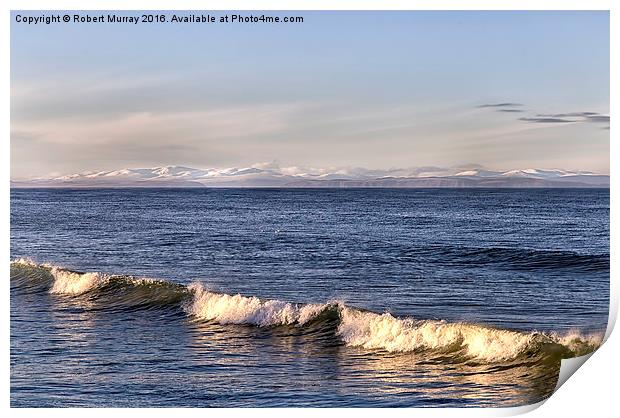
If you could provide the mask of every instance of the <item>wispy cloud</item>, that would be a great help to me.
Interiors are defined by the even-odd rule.
[[[518,119],[521,121],[536,123],[568,123],[575,122],[575,121],[567,119],[560,118],[554,117],[523,117]]]
[[[573,117],[583,117],[585,118],[597,115],[600,115],[596,112],[590,112],[584,111],[586,112],[573,112],[565,113],[543,114],[539,114],[536,116],[543,117],[554,117],[558,118]]]
[[[209,141],[222,141],[237,138],[253,138],[285,131],[289,125],[289,119],[307,108],[302,103],[281,103],[227,107],[215,110],[187,112],[141,112],[112,115],[96,120],[80,118],[66,118],[46,119],[33,123],[13,123],[11,135],[12,141],[36,141],[54,144],[62,144],[76,148],[106,145],[112,154],[121,149],[123,145],[132,144],[138,147],[151,148],[157,144],[167,144],[173,147],[184,145],[199,145]]]
[[[520,103],[508,102],[501,102],[503,103],[499,103],[483,104],[476,107],[481,108],[498,108],[515,107],[519,107],[524,105]]]
[[[525,110],[518,108],[523,106],[523,104],[514,102],[503,102],[499,103],[492,103],[484,104],[477,106],[477,108],[493,110],[497,112],[508,113],[521,113]]]
[[[592,122],[609,123],[610,121],[610,116],[608,115],[590,115],[592,116],[588,116],[587,119]]]
[[[611,116],[591,111],[578,111],[576,112],[548,113],[539,113],[532,116],[526,116],[518,118],[519,121],[538,124],[555,124],[578,123],[584,123],[588,122],[597,123],[604,123],[609,124]],[[501,102],[497,103],[489,103],[476,106],[478,108],[492,109],[497,112],[508,113],[523,113],[526,111],[520,107],[524,104],[513,102]],[[605,127],[604,129],[609,129],[609,127]]]
[[[610,116],[597,113],[597,112],[584,111],[582,112],[570,112],[564,113],[542,114],[538,114],[534,117],[523,117],[518,119],[522,121],[536,123],[581,123],[585,122],[604,123],[610,123]]]

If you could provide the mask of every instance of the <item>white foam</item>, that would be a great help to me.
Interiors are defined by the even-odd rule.
[[[49,263],[37,263],[30,258],[24,257],[13,260],[9,263],[12,265],[16,265],[28,267],[47,269],[49,270],[53,268],[64,269],[61,266]]]
[[[349,346],[357,346],[369,349],[382,349],[392,352],[405,352],[428,349],[452,351],[460,349],[469,357],[487,361],[500,361],[514,358],[525,351],[541,334],[531,333],[527,334],[513,331],[488,328],[476,325],[461,323],[449,323],[442,321],[416,321],[412,319],[398,319],[388,313],[380,314],[359,311],[354,309],[344,307],[341,311],[341,322],[337,332],[341,339]]]
[[[54,278],[54,283],[49,293],[72,295],[79,295],[89,291],[101,285],[107,280],[107,276],[96,272],[80,273],[68,271],[57,267],[52,267],[50,271]]]
[[[277,300],[267,300],[263,301],[256,297],[249,297],[216,293],[206,290],[201,283],[193,283],[187,288],[194,293],[192,301],[186,306],[186,311],[191,315],[204,320],[212,320],[222,324],[246,324],[260,326],[269,326],[293,324],[304,324],[322,312],[328,305],[315,304],[299,305]]]
[[[10,264],[13,265],[18,265],[30,267],[41,267],[35,262],[29,258],[17,258],[19,259],[11,260]]]
[[[602,344],[604,335],[602,334],[596,334],[584,335],[577,331],[571,331],[565,335],[553,334],[552,338],[560,344],[566,347],[577,356],[580,356],[591,352],[593,347],[598,347]]]

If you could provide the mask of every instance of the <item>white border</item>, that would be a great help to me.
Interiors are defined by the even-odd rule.
[[[2,68],[4,99],[2,103],[2,123],[5,136],[2,146],[0,169],[8,187],[10,175],[9,139],[10,127],[10,82],[8,61],[10,54],[10,10],[43,10],[47,9],[70,10],[315,10],[610,10],[611,44],[611,92],[617,92],[616,76],[619,72],[617,48],[619,15],[618,1],[608,0],[434,0],[418,1],[394,0],[374,1],[282,0],[219,0],[207,1],[185,0],[170,1],[156,0],[118,1],[86,1],[70,0],[48,1],[39,0],[23,1],[10,0],[2,2],[5,13],[2,22],[2,54],[5,64]],[[617,264],[615,255],[617,207],[611,206],[611,268],[612,300],[607,341],[580,370],[541,407],[532,412],[530,416],[574,416],[593,415],[607,416],[617,407],[618,358],[620,343],[617,333],[609,335],[617,316],[618,302],[618,287],[614,272]],[[193,409],[142,409],[138,410],[120,409],[88,409],[36,410],[14,409],[5,413],[11,416],[28,417],[35,415],[66,417],[89,415],[108,418],[109,414],[147,414],[151,417],[161,417],[180,414],[202,418],[206,414],[218,416],[235,416],[246,414],[268,417],[287,417],[294,414],[300,418],[313,416],[318,411],[310,409],[209,410]],[[478,416],[505,416],[527,412],[539,405],[529,407],[497,409],[393,409],[385,413],[398,416]],[[3,310],[4,322],[2,343],[4,376],[2,397],[3,409],[8,409],[10,400],[9,359],[9,263],[4,262]],[[1,244],[8,261],[10,229],[9,187],[2,189],[3,240]],[[323,409],[320,414],[339,415],[371,416],[383,412],[369,409]],[[611,201],[615,202],[617,185],[615,179],[620,173],[619,169],[611,163]],[[617,135],[615,129],[610,129],[610,156],[618,155]],[[611,94],[610,115],[616,107],[617,95]]]

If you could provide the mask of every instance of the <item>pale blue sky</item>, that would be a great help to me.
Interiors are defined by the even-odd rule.
[[[328,166],[360,166],[378,168],[477,163],[496,169],[538,167],[609,171],[609,123],[605,121],[609,111],[609,16],[607,12],[413,12],[289,12],[284,15],[302,15],[303,24],[79,24],[27,25],[15,22],[15,15],[41,15],[36,12],[13,12],[11,32],[11,128],[12,174],[13,178],[82,171],[177,164],[201,167],[239,166],[275,159],[286,165]],[[501,103],[518,105],[482,106]]]

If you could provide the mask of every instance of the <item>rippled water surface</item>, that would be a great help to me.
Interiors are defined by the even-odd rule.
[[[609,190],[387,190],[118,189],[114,190],[11,190],[11,405],[18,406],[511,406],[535,402],[549,396],[556,383],[560,359],[594,351],[607,324],[609,293]]]

